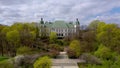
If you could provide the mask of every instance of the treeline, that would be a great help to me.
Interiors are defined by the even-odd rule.
[[[39,37],[40,33],[39,31],[40,27],[38,27],[37,23],[33,23],[35,22],[31,23],[14,23],[14,24],[10,26],[0,25],[0,52],[1,56],[13,57],[17,55],[32,54],[38,53],[39,54],[45,54],[50,56],[51,57],[56,57],[59,53],[59,51],[63,50],[63,47],[59,45],[63,45],[64,42],[60,40],[57,39],[57,37],[56,33],[52,32],[51,32],[49,37],[47,36],[40,36]],[[40,34],[47,34],[43,32],[43,33]]]
[[[18,48],[22,46],[27,46],[31,48],[32,48],[34,43],[36,39],[36,28],[35,23],[14,23],[14,24],[10,26],[0,25],[0,53],[2,56],[5,55],[11,56],[15,56]]]
[[[45,37],[41,39],[41,37],[39,35],[39,28],[38,26],[37,28],[35,23],[14,23],[14,24],[10,26],[0,25],[0,53],[3,57],[3,55],[15,56],[17,51],[18,50],[22,50],[22,49],[21,46],[26,46],[22,48],[27,50],[27,46],[28,47],[31,49],[32,48],[34,49],[36,47],[45,51],[49,51],[56,52],[57,48],[60,50],[64,50],[62,49],[64,46],[68,47],[68,52],[71,56],[75,57],[74,54],[75,54],[73,50],[76,50],[78,47],[78,51],[75,51],[78,52],[80,51],[81,53],[78,54],[85,53],[93,52],[91,53],[93,53],[98,50],[102,51],[101,50],[102,47],[104,50],[104,47],[109,50],[114,52],[120,54],[120,41],[120,28],[117,24],[111,23],[112,24],[107,24],[104,22],[98,21],[100,20],[96,20],[92,22],[86,27],[82,27],[85,29],[81,29],[78,31],[79,35],[70,36],[66,37],[63,39],[57,39],[57,37],[56,33],[52,32],[51,32],[49,37]],[[77,43],[76,46],[79,46],[74,49],[74,44]],[[17,49],[20,48],[21,48],[21,49]],[[51,51],[54,50],[56,51]],[[70,48],[69,46],[70,44]],[[97,53],[96,54],[97,56]]]

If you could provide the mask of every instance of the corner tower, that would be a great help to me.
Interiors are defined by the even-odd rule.
[[[39,30],[39,35],[41,38],[44,37],[45,33],[44,35],[45,31],[45,26],[44,28],[45,25],[43,19],[44,18],[41,18],[39,28],[40,32]]]
[[[80,28],[80,23],[77,17],[76,19],[75,25],[76,27],[76,36],[78,37],[79,36]]]

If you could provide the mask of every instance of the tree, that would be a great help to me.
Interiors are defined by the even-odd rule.
[[[91,22],[88,27],[90,30],[96,30],[98,26],[98,24],[101,22],[99,20],[95,20]]]
[[[20,42],[20,36],[18,31],[16,30],[11,31],[7,32],[6,39],[7,37],[7,40],[15,44],[15,45]]]
[[[36,38],[39,38],[39,26],[36,26],[36,31],[35,29],[36,34]]]
[[[9,32],[7,32],[6,36],[7,40],[10,43],[10,45],[14,45],[14,46],[12,46],[12,48],[11,48],[14,53],[14,55],[13,56],[16,55],[16,49],[18,46],[20,41],[20,35],[19,35],[19,32],[17,30],[9,31]],[[12,48],[13,48],[13,49]]]
[[[3,57],[4,51],[3,53],[4,49],[4,45],[3,43],[5,40],[5,36],[2,32],[2,31],[5,27],[5,26],[0,24],[0,51]]]
[[[15,23],[11,26],[11,30],[18,30],[20,33],[23,29],[23,25],[25,24],[18,22]]]
[[[74,52],[75,52],[75,56],[78,57],[80,56],[81,52],[80,42],[77,40],[73,40],[70,44],[69,48]]]
[[[0,35],[1,47],[0,51],[1,50],[2,50],[2,54],[3,56],[3,52],[8,52],[8,50],[10,47],[7,42],[6,37],[7,32],[11,31],[10,30],[10,27],[6,26],[1,30]]]
[[[51,43],[55,43],[57,39],[57,34],[55,32],[51,32],[50,35],[50,41]]]
[[[3,28],[1,32],[5,34],[6,36],[7,32],[11,31],[10,30],[10,27],[6,26],[8,27]]]
[[[104,24],[102,23],[98,26],[97,31],[97,39],[99,43],[101,43],[106,46],[112,49],[113,50],[114,50],[120,53],[120,49],[119,51],[120,46],[117,45],[120,45],[119,38],[120,40],[120,28],[115,24]]]
[[[26,24],[22,24],[21,30],[19,31],[20,35],[20,40],[22,45],[26,45],[30,47],[32,47],[34,43],[34,42],[36,39],[36,28],[34,23],[24,23]]]
[[[110,59],[112,57],[112,53],[110,49],[105,46],[101,44],[98,49],[95,53],[96,56],[100,58],[106,59]]]
[[[31,40],[35,40],[36,36],[36,32],[34,31],[32,31],[30,32],[31,36]]]
[[[35,67],[33,68],[51,68],[51,63],[52,65],[50,58],[49,59],[46,55],[45,57],[38,58],[38,60],[36,60],[33,66]]]
[[[93,31],[89,30],[89,31],[84,32],[82,36],[81,49],[82,52],[90,52],[95,51],[95,50],[97,47],[96,42],[97,44],[96,40],[96,36],[95,31]]]

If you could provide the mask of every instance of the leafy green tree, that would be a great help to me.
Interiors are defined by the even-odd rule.
[[[75,52],[76,57],[79,57],[81,53],[81,51],[80,42],[77,40],[73,40],[70,44],[69,48],[74,52]]]
[[[51,68],[51,66],[52,62],[51,62],[50,58],[45,56],[45,57],[38,58],[38,60],[36,60],[33,66],[35,67],[33,68]]]
[[[81,51],[84,52],[91,52],[95,51],[98,46],[96,40],[96,35],[95,31],[91,30],[90,31],[84,32],[82,36],[81,47]]]
[[[8,48],[10,48],[10,47],[7,42],[6,37],[7,32],[11,31],[10,30],[10,27],[6,26],[1,30],[0,35],[1,45],[1,49],[0,50],[2,50],[2,56],[4,51],[5,52],[7,53],[8,52]]]
[[[16,30],[12,31],[7,32],[6,39],[7,37],[7,40],[15,44],[15,45],[20,42],[20,36],[18,31]]]
[[[19,29],[20,36],[20,40],[22,45],[26,45],[30,47],[32,47],[32,45],[33,45],[36,38],[36,28],[34,23],[24,23],[26,24],[22,24],[20,30]]]
[[[51,32],[50,35],[50,41],[51,43],[55,43],[57,40],[57,34],[55,32]]]
[[[23,25],[25,24],[18,22],[15,23],[11,26],[11,30],[18,30],[20,33],[23,29]]]
[[[3,52],[5,48],[4,48],[5,36],[2,32],[2,31],[6,26],[0,24],[0,52],[3,57],[4,52]]]
[[[9,55],[12,55],[19,46],[20,45],[25,45],[29,47],[33,47],[34,44],[37,37],[36,36],[36,24],[34,23],[25,23],[17,22],[13,24],[14,25],[8,26],[0,27],[0,42],[1,46],[0,44],[0,49],[3,55],[3,51],[4,52]]]
[[[10,31],[10,27],[6,26],[7,27],[3,28],[1,32],[5,34],[6,36],[6,33]]]
[[[117,45],[120,45],[119,38],[120,40],[120,28],[115,24],[106,24],[102,23],[98,26],[97,33],[97,39],[99,43],[101,43],[106,46],[112,49],[113,50],[118,51],[116,52],[120,53],[120,49],[119,51],[120,46]]]
[[[1,33],[2,29],[6,27],[6,26],[0,24],[0,31]]]
[[[96,30],[98,26],[98,24],[101,22],[99,20],[95,20],[91,22],[88,26],[89,29],[92,30]]]
[[[16,30],[11,31],[7,32],[6,36],[7,40],[10,44],[12,48],[11,49],[14,54],[11,56],[15,56],[16,54],[16,50],[19,46],[20,42],[19,44],[20,40],[20,36],[18,31]]]
[[[36,26],[36,31],[35,29],[36,34],[36,38],[39,38],[39,26]]]
[[[36,32],[35,31],[31,31],[30,33],[31,35],[31,39],[34,40],[36,39]]]
[[[99,22],[98,25],[97,29],[97,33],[100,33],[103,29],[106,24],[105,22]]]
[[[108,59],[112,58],[112,53],[110,49],[105,46],[101,44],[98,49],[95,53],[96,56],[103,59]]]

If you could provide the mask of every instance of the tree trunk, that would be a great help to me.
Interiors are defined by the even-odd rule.
[[[3,52],[3,44],[2,40],[0,40],[1,46],[0,45],[1,51],[1,55],[3,56],[4,55]]]
[[[3,45],[1,45],[1,48],[2,56],[4,56],[3,49]]]

